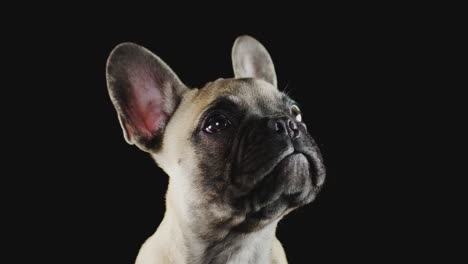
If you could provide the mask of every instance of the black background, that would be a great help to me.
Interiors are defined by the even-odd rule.
[[[413,137],[415,132],[407,127],[418,120],[418,107],[416,99],[421,97],[419,81],[425,77],[420,68],[431,59],[427,57],[427,21],[402,10],[394,11],[379,7],[370,13],[358,7],[342,7],[323,10],[286,10],[274,13],[244,10],[225,16],[223,12],[183,15],[173,10],[160,11],[148,16],[130,12],[109,15],[98,23],[90,22],[86,13],[66,19],[67,14],[26,33],[20,32],[26,56],[35,62],[33,79],[38,86],[36,90],[40,107],[36,107],[39,118],[32,118],[30,125],[41,129],[33,139],[28,135],[26,142],[33,141],[53,154],[36,153],[34,166],[42,177],[30,177],[25,191],[29,193],[27,216],[38,221],[24,221],[25,229],[39,231],[34,239],[47,248],[38,254],[67,256],[73,261],[91,263],[132,263],[141,245],[156,229],[164,214],[164,198],[168,179],[147,154],[125,143],[114,109],[109,99],[105,79],[105,63],[110,52],[118,43],[130,41],[146,47],[162,58],[189,87],[199,87],[220,77],[232,77],[230,54],[232,45],[237,35],[248,34],[260,40],[270,53],[275,64],[280,89],[286,89],[299,103],[310,132],[321,148],[328,172],[324,189],[313,203],[286,216],[279,224],[277,234],[285,249],[290,263],[333,263],[339,260],[376,262],[414,257],[419,258],[414,247],[423,235],[421,223],[409,215],[420,209],[408,200],[402,201],[407,192],[402,180],[411,176],[406,167],[408,147],[404,137]],[[46,237],[54,242],[44,245]]]

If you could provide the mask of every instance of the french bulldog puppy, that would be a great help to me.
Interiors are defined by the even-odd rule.
[[[278,221],[289,212],[314,200],[324,182],[325,170],[318,147],[308,132],[299,108],[296,102],[278,89],[276,75],[272,59],[264,46],[252,37],[240,36],[235,42],[232,51],[232,59],[235,78],[218,80],[208,83],[202,88],[188,88],[160,58],[141,46],[131,43],[120,44],[111,53],[107,62],[107,84],[109,93],[122,127],[125,140],[151,155],[157,163],[169,176],[169,184],[166,195],[166,210],[164,218],[154,234],[143,245],[136,259],[136,264],[156,264],[175,263],[206,264],[287,263],[285,252],[274,234]]]

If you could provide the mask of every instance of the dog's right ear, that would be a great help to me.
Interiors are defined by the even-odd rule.
[[[182,95],[188,88],[183,84],[172,70],[158,57],[145,48],[133,43],[124,43],[117,46],[111,53],[108,59],[106,68],[107,84],[109,93],[114,106],[117,112],[120,123],[123,129],[125,139],[130,144],[134,144],[144,151],[148,151],[159,148],[165,126],[180,101]]]
[[[232,49],[232,60],[234,73],[236,78],[257,78],[262,79],[277,87],[277,79],[273,62],[270,55],[264,46],[259,41],[248,35],[243,35],[236,39]]]

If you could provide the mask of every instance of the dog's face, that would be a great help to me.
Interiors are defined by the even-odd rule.
[[[110,94],[119,116],[126,140],[151,154],[157,162],[170,176],[169,197],[181,217],[187,214],[196,219],[203,219],[202,223],[217,226],[228,226],[244,232],[255,230],[279,219],[293,209],[308,203],[314,199],[324,182],[325,172],[319,149],[309,134],[297,103],[277,89],[275,71],[269,54],[261,44],[252,38],[246,36],[236,39],[232,56],[236,79],[219,79],[200,89],[187,89],[165,63],[147,50],[134,44],[122,44],[113,51],[108,62],[107,74]]]

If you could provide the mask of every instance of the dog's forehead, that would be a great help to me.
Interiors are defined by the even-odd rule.
[[[219,79],[213,82],[208,83],[204,88],[200,89],[197,99],[204,102],[202,109],[208,106],[215,100],[221,97],[227,98],[235,103],[251,110],[262,110],[273,109],[283,104],[284,101],[287,100],[286,96],[282,93],[278,91],[278,89],[269,83],[260,79],[246,78],[241,79]]]

